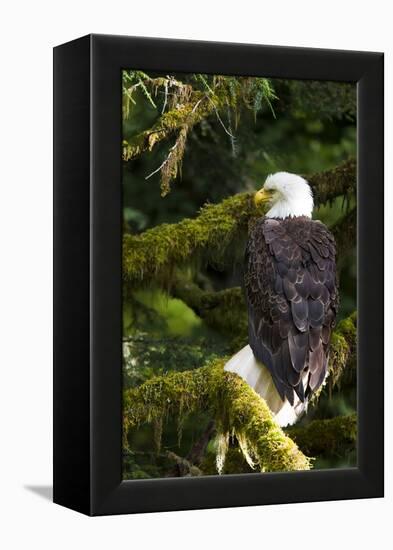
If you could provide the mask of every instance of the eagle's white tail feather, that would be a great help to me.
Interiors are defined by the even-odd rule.
[[[300,402],[296,394],[293,407],[286,399],[282,400],[275,386],[272,378],[267,368],[256,359],[249,345],[247,345],[231,358],[225,365],[224,370],[238,374],[242,378],[265,400],[272,412],[277,423],[282,427],[293,424],[301,417],[308,404]]]

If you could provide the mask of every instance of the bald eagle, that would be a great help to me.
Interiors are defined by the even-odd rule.
[[[311,395],[324,383],[328,372],[329,346],[338,306],[338,289],[335,258],[336,254],[334,238],[325,225],[319,221],[312,220],[313,196],[308,182],[300,176],[284,171],[268,176],[262,189],[256,193],[254,200],[258,204],[267,202],[270,208],[264,217],[257,220],[250,233],[245,253],[245,287],[248,310],[249,343],[226,363],[225,370],[236,373],[240,376],[265,399],[279,425],[284,426],[295,423],[305,412]]]

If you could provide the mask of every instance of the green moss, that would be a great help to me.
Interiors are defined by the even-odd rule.
[[[347,342],[352,348],[356,347],[357,335],[357,311],[354,311],[351,315],[344,319],[338,324],[336,332],[342,334],[345,338]],[[354,349],[352,349],[352,351],[357,351]]]
[[[356,325],[357,313],[355,310],[348,318],[341,320],[331,337],[328,368],[329,374],[328,381],[330,389],[341,382],[344,372],[356,366],[357,329]],[[315,404],[324,388],[320,386],[320,389],[313,395],[312,400]]]
[[[342,374],[343,370],[346,366],[350,351],[350,347],[345,338],[342,334],[338,333],[334,333],[332,336],[331,341],[330,359],[329,366],[329,374],[331,375],[334,384],[336,383]]]
[[[357,313],[356,311],[348,317],[340,322],[332,336],[330,360],[330,370],[332,377],[333,384],[337,383],[342,375],[345,367],[356,368],[357,336],[357,325],[356,321],[357,317]]]
[[[340,454],[355,446],[357,437],[357,417],[355,413],[347,416],[340,416],[335,418],[322,420],[315,420],[304,427],[297,426],[289,428],[286,431],[289,436],[294,439],[303,452],[311,456],[317,456],[325,453],[332,454]]]
[[[205,261],[218,264],[225,259],[226,250],[242,233],[246,233],[249,222],[261,215],[264,211],[255,207],[251,193],[240,193],[224,200],[216,205],[206,204],[195,219],[185,219],[176,224],[163,224],[138,235],[125,235],[123,239],[123,277],[125,282],[136,284],[153,279],[166,283],[170,282],[173,272],[174,266],[181,266],[202,255]],[[349,193],[354,191],[356,168],[354,160],[350,160],[335,169],[309,177],[318,201],[325,202],[338,194]]]
[[[333,169],[307,176],[305,176],[309,182],[313,190],[315,204],[318,205],[332,200],[338,196],[342,195],[347,197],[352,194],[356,194],[356,161],[354,158],[350,158],[343,162]]]
[[[204,367],[190,372],[175,373],[153,379],[134,389],[128,390],[124,393],[124,432],[126,446],[128,431],[146,422],[154,423],[170,414],[183,416],[195,411],[209,411],[217,424],[218,436],[222,443],[219,453],[222,467],[225,461],[225,452],[230,433],[234,436],[240,444],[243,455],[262,471],[282,471],[310,469],[310,461],[274,421],[267,405],[241,378],[232,373],[224,372],[225,358],[213,362]]]
[[[152,127],[143,131],[123,142],[123,161],[130,161],[145,151],[151,151],[156,143],[176,135],[175,144],[170,147],[166,158],[161,165],[154,173],[159,171],[161,175],[161,193],[163,197],[170,192],[171,181],[175,179],[180,171],[188,134],[193,127],[211,115],[216,117],[220,124],[224,127],[219,112],[232,110],[236,121],[238,117],[237,108],[238,101],[253,110],[255,116],[265,102],[274,113],[271,101],[277,99],[269,80],[260,78],[215,76],[213,78],[199,74],[194,76],[194,81],[199,89],[189,84],[170,78],[151,78],[144,73],[134,72],[125,76],[127,81],[123,87],[123,110],[125,118],[129,118],[130,110],[130,103],[136,104],[132,94],[136,86],[140,86],[145,96],[153,107],[157,108],[152,96],[157,96],[157,91],[160,87],[165,96],[165,102],[162,109],[162,114]],[[130,86],[130,82],[135,82],[134,86]],[[170,88],[169,99],[167,94]],[[166,106],[169,110],[165,111]]]
[[[130,101],[135,102],[132,97],[132,91],[136,88],[130,86],[133,82],[142,87],[145,96],[152,105],[157,108],[152,95],[157,96],[157,91],[160,87],[167,97],[168,88],[171,90],[169,100],[164,106],[168,106],[169,110],[165,111],[151,128],[124,142],[123,153],[123,159],[127,161],[133,159],[145,150],[151,150],[156,143],[168,137],[177,131],[185,128],[189,129],[213,113],[219,119],[218,111],[230,108],[236,112],[238,102],[253,110],[255,115],[265,102],[273,112],[272,101],[277,99],[269,79],[249,77],[230,77],[219,75],[212,77],[195,73],[193,85],[170,78],[151,78],[147,74],[135,71],[125,76],[126,81],[123,87],[124,110],[125,116],[129,117]]]
[[[309,469],[310,461],[275,422],[267,405],[253,389],[238,376],[223,370],[226,359],[222,358],[213,361],[203,367],[191,371],[179,372],[153,378],[140,386],[124,391],[124,441],[127,448],[127,436],[130,431],[145,423],[152,423],[155,427],[155,443],[159,450],[164,419],[171,415],[177,416],[179,420],[179,438],[184,419],[190,413],[200,411],[208,412],[215,420],[217,429],[217,466],[219,471],[225,471],[225,459],[229,446],[231,435],[237,442],[246,461],[251,468],[257,467],[262,471],[275,471]],[[349,317],[340,322],[332,337],[329,367],[331,379],[337,383],[356,346],[356,312]],[[353,435],[352,424],[345,423],[345,428]],[[333,430],[337,428],[339,421],[327,425]],[[309,431],[311,439],[316,433],[316,427]],[[315,445],[322,445],[316,441],[320,438],[315,437]],[[306,447],[300,446],[306,452]]]
[[[179,104],[173,109],[163,114],[153,126],[147,130],[138,134],[128,141],[123,140],[123,160],[127,161],[131,160],[143,152],[147,150],[151,151],[156,143],[170,136],[175,132],[185,128],[190,129],[213,111],[218,101],[208,101],[206,95],[198,91],[193,92],[191,100],[185,103]]]
[[[261,215],[262,211],[255,207],[251,194],[243,193],[231,197],[216,205],[208,204],[202,208],[198,217],[194,219],[185,219],[176,224],[163,224],[145,232],[139,235],[125,235],[123,239],[123,278],[126,283],[137,284],[155,279],[160,281],[169,282],[172,276],[174,267],[183,265],[202,253],[206,261],[218,263],[224,259],[227,247],[238,237],[241,232],[247,230],[249,218]]]

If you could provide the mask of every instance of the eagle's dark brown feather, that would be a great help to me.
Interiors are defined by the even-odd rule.
[[[323,224],[306,217],[285,218],[287,219],[262,218],[256,222],[251,232],[247,246],[245,262],[245,283],[249,314],[249,342],[255,357],[266,365],[270,372],[280,396],[293,404],[295,392],[302,402],[320,387],[326,375],[331,331],[334,325],[338,304],[338,293],[335,260],[335,245],[333,236]],[[303,388],[302,380],[305,373],[308,381]]]

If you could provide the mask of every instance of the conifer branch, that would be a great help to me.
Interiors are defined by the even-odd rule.
[[[226,249],[233,241],[246,234],[249,221],[264,214],[262,210],[254,205],[251,193],[241,193],[225,199],[217,205],[206,204],[195,219],[185,219],[176,224],[163,224],[138,235],[125,235],[123,241],[123,276],[127,283],[141,283],[152,279],[169,280],[174,265],[181,266],[202,253],[207,261],[224,262]],[[336,196],[352,192],[355,184],[355,164],[352,159],[333,169],[308,178],[320,200],[331,200]],[[326,186],[334,188],[332,192],[326,190]]]
[[[263,78],[233,77],[217,76],[211,77],[198,74],[193,75],[197,86],[179,81],[170,76],[153,78],[139,71],[124,71],[123,78],[123,103],[124,115],[126,119],[130,116],[130,105],[136,103],[132,95],[139,86],[142,90],[145,96],[154,108],[159,111],[148,88],[156,95],[158,89],[163,88],[164,102],[158,120],[149,128],[123,141],[123,158],[125,162],[132,160],[144,152],[152,150],[155,145],[165,139],[176,136],[176,142],[159,168],[150,173],[147,178],[159,171],[161,172],[161,190],[164,197],[170,190],[170,184],[177,176],[184,153],[188,133],[194,126],[214,113],[217,120],[231,140],[232,148],[236,140],[232,130],[226,127],[220,115],[220,111],[229,112],[231,108],[236,112],[237,104],[241,103],[254,111],[254,115],[261,110],[264,103],[268,105],[274,115],[272,101],[277,98],[269,80]]]
[[[205,321],[206,325],[232,337],[234,336],[247,340],[247,323],[246,306],[242,289],[239,287],[230,288],[215,292],[203,290],[195,283],[184,278],[176,277],[170,288],[170,293],[172,297],[180,299],[194,311],[199,317]]]
[[[126,391],[124,395],[124,434],[126,446],[128,431],[146,422],[152,423],[164,418],[169,414],[184,416],[195,411],[208,411],[216,420],[219,436],[224,443],[219,451],[218,469],[221,470],[225,461],[225,453],[230,433],[234,435],[247,459],[252,461],[261,471],[279,471],[306,470],[310,468],[309,460],[275,422],[265,401],[252,390],[249,385],[236,375],[222,370],[226,359],[219,359],[199,369],[153,378],[137,388]]]
[[[163,224],[138,235],[132,235],[126,234],[123,239],[123,278],[126,283],[141,283],[154,279],[160,281],[170,281],[174,266],[180,267],[203,253],[205,258],[218,264],[224,260],[227,247],[242,234],[246,235],[249,219],[262,214],[255,206],[250,193],[236,194],[217,205],[208,204],[202,208],[198,217],[194,219],[185,219],[176,224]]]
[[[356,159],[351,157],[334,168],[329,170],[311,175],[305,177],[311,185],[313,191],[315,204],[318,205],[331,201],[335,198],[342,195],[347,197],[356,192]]]
[[[294,440],[304,453],[310,456],[318,456],[325,453],[342,455],[343,450],[355,448],[357,436],[357,414],[350,414],[352,415],[341,416],[329,419],[315,420],[303,427],[297,426],[291,427],[285,430],[288,435]]]
[[[126,446],[128,431],[146,423],[152,423],[159,427],[157,438],[161,438],[162,420],[170,414],[176,415],[181,422],[191,412],[203,411],[208,412],[215,421],[221,444],[218,451],[219,457],[218,463],[219,469],[223,469],[230,434],[234,434],[248,463],[256,465],[263,471],[310,469],[310,462],[275,422],[265,401],[238,376],[223,370],[226,359],[222,357],[202,367],[191,371],[175,372],[153,378],[136,388],[126,390],[124,394],[124,434]],[[332,336],[329,366],[329,376],[337,384],[356,347],[356,312],[340,323]],[[337,424],[332,423],[332,430],[337,428]]]
[[[257,465],[263,471],[310,469],[309,460],[275,422],[265,401],[238,376],[223,370],[226,359],[222,358],[198,369],[181,372],[175,372],[162,376],[155,377],[136,388],[124,391],[124,441],[127,448],[127,438],[129,431],[145,423],[151,423],[160,429],[155,431],[159,450],[162,433],[162,420],[170,414],[176,415],[180,426],[186,416],[192,412],[201,411],[209,412],[215,421],[221,444],[218,449],[217,465],[219,470],[223,469],[229,441],[229,434],[234,434],[245,458],[250,465]],[[338,383],[346,366],[352,359],[356,349],[356,311],[352,315],[340,322],[332,336],[329,363],[329,377],[334,384]],[[297,441],[304,452],[314,455],[318,445],[315,426],[303,435],[302,429],[287,432],[298,435]],[[327,425],[327,433],[342,431],[342,440],[347,432],[353,434],[353,420],[343,425],[338,420]],[[314,451],[308,452],[313,439]],[[313,401],[319,397],[319,392]]]
[[[192,100],[175,106],[172,110],[164,113],[152,127],[135,136],[127,141],[123,140],[123,160],[128,161],[133,159],[145,151],[151,151],[157,143],[173,135],[178,131],[185,127],[189,130],[196,124],[211,114],[214,108],[214,102],[207,101],[206,95],[200,92],[193,92]]]

